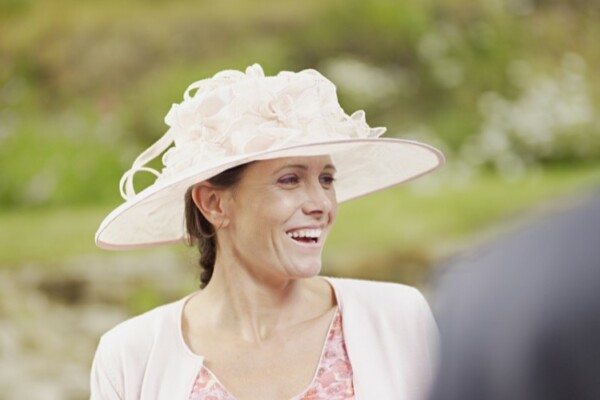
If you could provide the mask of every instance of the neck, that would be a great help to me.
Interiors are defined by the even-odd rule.
[[[206,322],[225,332],[238,336],[247,341],[258,342],[264,341],[277,332],[316,316],[315,314],[331,308],[331,293],[324,297],[324,285],[330,291],[329,285],[320,278],[297,279],[259,276],[254,276],[248,268],[217,258],[213,274],[209,283],[199,296],[199,310],[211,310],[205,314]]]

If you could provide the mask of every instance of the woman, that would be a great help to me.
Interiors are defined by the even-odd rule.
[[[199,243],[201,272],[201,291],[122,323],[103,336],[95,356],[92,374],[92,399],[417,399],[424,395],[431,376],[432,351],[428,339],[434,324],[427,303],[416,289],[401,285],[320,277],[321,250],[335,219],[337,203],[412,179],[438,167],[444,159],[436,149],[415,142],[378,138],[386,129],[367,126],[362,110],[348,117],[339,106],[334,85],[316,71],[286,72],[267,78],[258,64],[245,71],[226,71],[190,85],[181,104],[173,106],[165,119],[170,128],[163,137],[139,156],[120,182],[125,202],[104,220],[95,237],[98,246],[110,249],[129,249],[185,240]],[[139,170],[156,174],[157,182],[136,195],[132,178]],[[163,156],[164,169],[160,173],[144,165],[174,144]]]

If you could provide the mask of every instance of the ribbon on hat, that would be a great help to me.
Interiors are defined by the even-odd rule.
[[[125,201],[133,198],[136,194],[133,182],[136,173],[142,171],[148,172],[160,178],[161,174],[158,170],[144,166],[157,157],[171,146],[175,140],[174,129],[172,126],[163,136],[136,158],[129,170],[124,173],[120,180],[119,187],[121,196]],[[193,98],[189,93],[194,90],[200,90],[203,84],[211,82],[214,84],[224,83],[245,76],[242,72],[234,70],[226,70],[218,73],[213,77],[197,81],[189,85],[184,94],[184,101],[189,101]],[[253,76],[264,76],[262,69],[258,64],[256,64],[247,68],[247,72]],[[168,125],[168,119],[173,110],[175,103],[165,118]],[[163,164],[167,165],[165,161],[169,157],[163,157]]]
[[[145,167],[146,164],[155,158],[173,143],[173,138],[172,129],[169,129],[161,138],[137,157],[134,162],[131,169],[130,169],[124,173],[120,180],[119,187],[121,196],[126,200],[128,200],[136,195],[134,186],[133,185],[133,178],[136,173],[142,171],[150,172],[158,178],[161,174],[153,168]]]

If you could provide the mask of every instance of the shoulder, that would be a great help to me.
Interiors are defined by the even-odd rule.
[[[410,351],[417,361],[433,359],[438,340],[437,326],[430,308],[425,298],[417,288],[399,283],[381,282],[351,279],[327,278],[335,290],[346,323],[344,328],[351,336],[355,330],[362,334],[366,336],[368,331],[375,342],[386,343],[382,347],[391,348],[402,346]]]
[[[92,399],[100,398],[107,399],[130,397],[139,397],[137,391],[141,386],[141,381],[154,349],[161,348],[170,348],[176,340],[179,331],[178,327],[179,313],[185,298],[178,301],[158,307],[145,313],[122,322],[102,335],[94,357],[91,376],[91,387]]]
[[[394,321],[399,324],[418,324],[435,325],[431,310],[425,298],[417,288],[399,283],[370,281],[344,278],[326,278],[334,288],[338,302],[345,313],[369,315],[371,319],[378,319]]]
[[[105,333],[101,338],[97,349],[95,358],[102,363],[116,367],[123,364],[143,366],[157,342],[171,341],[178,337],[178,329],[179,313],[185,298],[174,302],[161,306],[122,322]]]
[[[145,341],[142,339],[152,339],[153,335],[163,330],[170,325],[178,320],[182,303],[184,298],[175,302],[160,306],[151,310],[120,323],[105,333],[102,337],[102,341],[114,345],[122,344],[135,346]]]
[[[364,300],[372,300],[376,302],[382,301],[419,302],[425,300],[419,290],[411,286],[398,283],[374,281],[344,278],[326,278],[334,288],[338,296],[343,297],[358,296]]]

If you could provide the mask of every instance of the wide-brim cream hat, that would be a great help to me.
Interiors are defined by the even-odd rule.
[[[254,161],[285,157],[329,155],[337,171],[335,187],[338,203],[408,181],[432,171],[444,163],[443,153],[433,147],[419,142],[392,138],[380,138],[386,128],[369,128],[363,110],[347,115],[338,104],[335,85],[315,70],[306,70],[296,73],[284,71],[275,76],[265,77],[261,67],[256,64],[247,68],[245,73],[231,70],[223,71],[210,78],[193,83],[186,91],[183,102],[173,105],[165,119],[169,128],[165,135],[141,154],[120,180],[121,192],[125,202],[106,217],[96,233],[96,245],[108,249],[134,249],[185,240],[184,195],[188,188],[233,167]],[[150,172],[158,177],[154,183],[137,194],[134,189],[133,178],[138,171]],[[145,165],[163,152],[163,169],[159,172]]]

